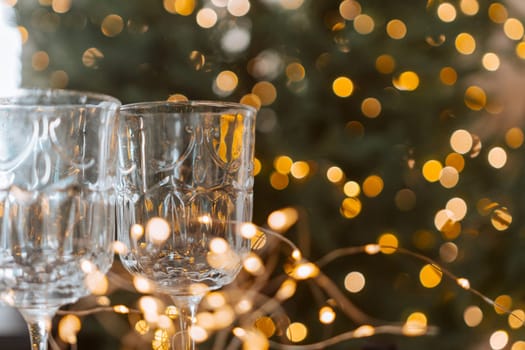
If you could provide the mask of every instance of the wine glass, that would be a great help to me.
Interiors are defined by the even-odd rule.
[[[39,89],[20,89],[7,96],[0,96],[0,292],[4,301],[18,309],[28,325],[33,350],[45,350],[53,316],[60,306],[74,302],[90,292],[83,281],[89,273],[105,273],[112,264],[113,256],[112,244],[115,232],[115,197],[114,193],[116,142],[116,122],[120,102],[111,96],[65,90]]]
[[[250,242],[238,233],[243,224],[251,220],[253,203],[253,167],[255,108],[234,103],[203,101],[181,102],[146,102],[122,106],[118,137],[119,145],[117,225],[119,239],[127,248],[120,256],[123,265],[132,274],[150,279],[159,291],[171,297],[180,314],[180,330],[173,345],[179,349],[195,349],[195,344],[188,332],[194,319],[197,307],[205,291],[217,289],[231,282],[240,270],[242,257],[250,248]]]

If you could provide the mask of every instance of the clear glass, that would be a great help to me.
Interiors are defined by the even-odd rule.
[[[202,296],[206,291],[219,288],[231,282],[240,271],[242,255],[250,250],[250,242],[239,234],[239,223],[251,221],[253,202],[253,167],[255,110],[250,107],[233,103],[198,101],[184,102],[151,102],[122,106],[120,114],[118,184],[118,239],[128,247],[120,256],[122,263],[131,274],[148,278],[155,284],[158,290],[171,296],[180,314],[180,332],[174,339],[174,349],[195,349],[188,331]],[[215,249],[226,249],[226,255],[216,253]]]
[[[27,89],[14,92],[8,96],[0,96],[0,292],[4,301],[18,309],[28,324],[33,350],[45,350],[52,317],[61,305],[72,303],[89,293],[84,283],[85,276],[96,271],[104,273],[111,267],[113,257],[112,244],[115,233],[115,177],[116,131],[119,101],[110,96],[64,90],[51,90]]]

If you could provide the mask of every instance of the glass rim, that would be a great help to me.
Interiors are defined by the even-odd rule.
[[[195,100],[173,101],[167,101],[149,101],[124,104],[120,107],[120,111],[128,112],[134,109],[142,108],[143,109],[147,109],[154,108],[160,106],[170,106],[193,107],[204,106],[202,107],[218,108],[233,109],[249,111],[254,115],[257,113],[257,109],[252,106],[245,104],[235,102],[215,100]]]
[[[41,108],[45,109],[50,108],[68,108],[76,106],[96,106],[96,103],[106,102],[114,104],[117,108],[122,105],[121,101],[112,95],[90,91],[54,88],[18,88],[5,93],[0,94],[0,108],[22,108],[26,109],[35,108]],[[61,101],[57,99],[57,102],[43,103],[23,103],[23,100],[17,100],[26,96],[45,97],[49,97],[52,102],[54,97],[85,97],[87,102],[73,101]]]

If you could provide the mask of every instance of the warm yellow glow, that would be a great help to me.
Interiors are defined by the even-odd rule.
[[[448,211],[449,210],[452,215],[452,219],[456,221],[460,221],[463,220],[466,215],[467,211],[467,205],[466,201],[459,197],[454,197],[448,201],[445,207]]]
[[[279,2],[284,9],[289,10],[296,10],[300,8],[303,5],[304,1],[305,0],[279,0]]]
[[[346,275],[344,281],[344,285],[346,290],[352,293],[357,293],[361,291],[365,286],[366,282],[364,275],[360,272],[354,271],[355,272],[351,272]]]
[[[355,31],[360,34],[364,35],[369,34],[374,30],[375,24],[373,18],[368,15],[364,14],[359,14],[354,18],[353,23]]]
[[[272,337],[275,333],[277,329],[277,328],[274,322],[271,317],[263,316],[264,317],[260,317],[256,320],[254,325],[256,329],[262,333],[268,338]]]
[[[393,19],[388,22],[386,26],[386,30],[388,35],[393,39],[397,40],[402,39],[406,36],[407,32],[407,28],[404,22],[398,19]]]
[[[141,293],[145,294],[150,293],[154,291],[154,287],[150,281],[143,277],[139,276],[134,276],[133,279],[133,284],[136,290]]]
[[[192,339],[197,343],[201,343],[207,340],[208,338],[208,332],[203,328],[197,325],[192,325],[189,329],[189,334]]]
[[[399,90],[404,91],[412,91],[416,90],[419,86],[420,81],[419,78],[418,74],[412,71],[405,71],[400,74],[397,78],[393,78],[392,82],[394,86],[395,87]]]
[[[171,230],[169,224],[165,219],[158,217],[153,217],[147,222],[145,231],[146,233],[147,240],[155,244],[159,245],[165,242],[171,234]]]
[[[273,212],[268,216],[267,222],[269,227],[273,230],[279,232],[283,232],[287,230],[296,223],[299,218],[299,214],[296,208],[291,207],[287,207]]]
[[[466,89],[465,96],[464,100],[467,107],[475,111],[480,110],[486,106],[487,99],[485,91],[481,87],[477,86],[471,86]]]
[[[180,15],[184,16],[188,16],[192,14],[194,10],[196,5],[195,0],[176,0],[174,6],[175,12]]]
[[[265,269],[264,267],[264,263],[262,261],[259,256],[253,253],[249,253],[243,260],[243,266],[245,270],[253,275],[257,276],[263,274]]]
[[[113,250],[115,254],[126,254],[128,250],[128,247],[123,242],[119,241],[114,241],[113,244]]]
[[[67,13],[71,8],[71,4],[72,0],[53,0],[52,3],[52,8],[54,12],[59,13]]]
[[[250,299],[246,298],[244,298],[237,302],[237,303],[235,306],[235,311],[240,314],[243,314],[248,312],[252,310],[253,308],[253,303]]]
[[[505,165],[507,161],[507,154],[505,150],[503,148],[499,147],[493,147],[488,153],[488,161],[490,165],[494,168],[499,169],[505,166]]]
[[[336,315],[333,309],[329,306],[323,306],[319,311],[319,321],[324,324],[329,324],[333,323],[336,317]]]
[[[394,71],[395,67],[395,61],[394,59],[391,55],[385,54],[378,56],[375,62],[375,66],[378,72],[384,74],[390,74]]]
[[[523,131],[519,128],[515,127],[510,129],[505,133],[505,139],[507,146],[508,146],[513,149],[516,149],[522,146],[524,142],[524,135]]]
[[[467,33],[461,33],[456,37],[455,42],[455,46],[457,51],[461,54],[465,55],[469,55],[473,53],[475,51],[476,47],[476,42],[474,38],[471,34]]]
[[[19,31],[21,36],[22,42],[22,44],[24,44],[28,41],[29,37],[29,33],[26,27],[24,26],[18,26],[17,28]]]
[[[140,309],[146,314],[149,313],[153,313],[157,314],[159,309],[159,300],[153,297],[149,296],[142,296],[139,300],[138,304]]]
[[[381,107],[381,103],[378,99],[371,97],[364,99],[361,104],[361,110],[364,115],[369,118],[374,118],[378,117],[381,112],[382,106]]]
[[[96,68],[97,66],[98,61],[104,58],[104,54],[98,48],[94,47],[91,47],[85,51],[82,55],[82,64],[87,67],[90,68]]]
[[[270,176],[270,183],[273,188],[277,190],[282,190],[286,188],[289,184],[289,180],[288,176],[277,172],[273,172]]]
[[[297,161],[292,164],[292,165],[290,169],[290,173],[294,178],[298,179],[302,179],[308,176],[310,172],[310,165],[305,161]]]
[[[110,14],[103,19],[101,26],[101,30],[104,35],[108,37],[114,37],[121,33],[124,27],[124,21],[122,17],[116,14]]]
[[[507,230],[512,222],[512,216],[509,212],[507,208],[503,207],[501,207],[496,209],[492,212],[491,219],[491,223],[496,230],[501,231]]]
[[[359,198],[353,197],[348,197],[343,200],[341,206],[340,211],[342,215],[346,218],[350,219],[354,218],[360,214],[362,209],[362,204]]]
[[[290,173],[293,162],[293,161],[290,157],[286,156],[279,156],[274,159],[274,163],[273,164],[275,169],[278,173],[286,175]]]
[[[425,333],[427,329],[427,319],[426,315],[420,312],[414,312],[408,316],[406,321],[403,327],[403,334],[409,336],[417,336],[421,335]]]
[[[516,309],[518,310],[513,310],[508,316],[508,322],[509,326],[513,329],[517,329],[521,328],[524,324],[525,320],[525,314],[524,310],[520,309]]]
[[[286,330],[286,335],[287,337],[290,341],[295,343],[303,341],[306,337],[308,333],[307,327],[303,324],[299,322],[294,322],[289,325]]]
[[[130,229],[130,234],[132,239],[136,241],[140,239],[144,234],[144,229],[142,225],[138,224],[133,224]]]
[[[508,12],[505,6],[501,3],[497,2],[493,2],[493,3],[489,5],[488,14],[489,14],[489,18],[495,23],[499,23],[499,24],[503,23],[507,20],[508,16]]]
[[[184,102],[189,101],[188,97],[182,94],[176,93],[168,96],[167,101],[172,102]],[[194,54],[190,56],[194,56],[196,54]]]
[[[514,342],[510,350],[525,350],[525,341],[517,341],[515,342]]]
[[[304,79],[305,77],[305,69],[303,65],[297,62],[293,62],[293,63],[288,64],[285,70],[286,75],[289,80],[293,82],[298,82]]]
[[[466,290],[469,290],[470,288],[470,283],[468,279],[462,278],[458,278],[457,281],[456,281],[459,286]]]
[[[169,350],[171,341],[171,337],[168,331],[164,329],[159,328],[155,330],[151,344],[152,349],[155,350]]]
[[[360,14],[362,9],[360,4],[358,1],[354,0],[344,0],[340,3],[339,8],[339,12],[341,16],[342,17],[346,20],[354,20],[355,17]]]
[[[512,40],[519,40],[523,39],[524,33],[524,27],[522,23],[519,19],[513,18],[508,18],[504,23],[503,30],[507,37]]]
[[[295,280],[291,279],[286,279],[281,285],[277,292],[276,293],[275,298],[278,300],[282,301],[288,299],[294,295],[296,291],[297,286],[297,282]]]
[[[84,279],[84,282],[89,292],[95,295],[101,295],[106,294],[108,290],[109,284],[108,280],[105,274],[97,270],[87,274]]]
[[[457,80],[458,76],[456,71],[454,68],[450,67],[445,67],[440,70],[440,79],[443,84],[448,85],[450,86],[455,84]]]
[[[239,327],[235,327],[232,332],[235,336],[242,340],[243,344],[242,345],[242,350],[269,350],[269,344],[268,340],[264,334],[259,331],[254,329],[246,330]]]
[[[476,327],[482,322],[483,318],[483,313],[481,309],[477,306],[470,306],[465,309],[465,310],[463,314],[463,318],[465,323],[468,327]]]
[[[225,254],[230,248],[228,242],[224,239],[219,237],[215,237],[210,241],[209,245],[210,251],[216,254]]]
[[[333,183],[337,183],[341,182],[344,178],[344,174],[341,168],[340,168],[336,166],[331,166],[326,172],[326,176],[329,181]]]
[[[482,64],[485,69],[489,71],[495,71],[499,69],[500,65],[500,60],[498,55],[490,52],[483,55],[482,60]]]
[[[113,307],[113,311],[120,314],[128,314],[129,312],[129,308],[124,305],[116,305]]]
[[[380,244],[367,244],[364,249],[365,253],[366,253],[370,255],[374,255],[380,252],[381,251],[381,247]],[[390,248],[385,248],[388,249]],[[396,241],[397,243],[397,240]]]
[[[449,22],[453,22],[456,18],[457,14],[456,8],[451,3],[447,2],[443,2],[438,6],[437,10],[437,14],[441,21],[449,23]]]
[[[489,340],[490,345],[493,350],[500,350],[504,348],[505,348],[508,343],[509,339],[509,337],[508,333],[504,330],[499,330],[494,332],[493,332]]]
[[[224,92],[231,92],[237,87],[238,83],[238,79],[237,75],[233,72],[228,70],[224,70],[226,71],[221,71],[217,76],[215,80],[216,85],[218,89]]]
[[[393,254],[397,249],[399,244],[398,240],[396,236],[390,233],[384,233],[379,237],[378,241],[377,241],[380,247],[380,251],[384,254]]]
[[[251,5],[249,0],[229,0],[227,4],[227,9],[230,14],[236,17],[239,17],[244,16],[249,12]]]
[[[223,293],[219,291],[209,292],[205,297],[205,303],[210,307],[214,309],[217,309],[226,305],[226,299],[224,293]]]
[[[353,181],[349,181],[344,184],[343,189],[344,194],[349,197],[356,197],[360,194],[361,190],[360,186],[357,182]]]
[[[240,232],[241,236],[246,239],[253,239],[258,233],[257,227],[254,224],[250,223],[243,223],[242,225],[241,223]]]
[[[354,88],[354,84],[350,78],[344,76],[340,76],[334,80],[332,85],[332,89],[335,95],[339,97],[345,98],[350,96],[353,92]]]
[[[298,280],[303,280],[313,278],[317,276],[319,272],[319,268],[313,263],[309,262],[303,262],[294,267],[290,274],[292,277]]]
[[[496,313],[500,314],[504,314],[510,311],[511,308],[513,303],[512,298],[508,295],[503,294],[505,295],[500,295],[494,299],[494,309]]]
[[[461,10],[464,14],[469,16],[473,16],[477,14],[479,10],[479,4],[477,0],[461,0],[460,2],[460,6]]]
[[[277,90],[275,86],[271,82],[265,81],[260,81],[255,84],[252,88],[252,93],[258,96],[263,106],[271,105],[275,101],[277,97]]]
[[[459,174],[456,168],[449,166],[445,166],[441,171],[439,181],[441,185],[445,188],[452,188],[456,186],[458,184],[459,180]]]
[[[58,334],[60,339],[65,342],[71,344],[77,344],[77,335],[81,328],[82,324],[80,319],[76,315],[68,314],[61,318],[58,325]]]
[[[517,56],[522,59],[525,59],[525,42],[522,41],[517,44],[515,50]]]
[[[382,191],[384,187],[384,183],[382,178],[380,176],[376,175],[370,175],[363,181],[362,188],[364,194],[368,197],[373,198],[378,196]]]
[[[465,164],[465,162],[464,157],[460,154],[453,152],[449,154],[448,154],[445,161],[445,165],[448,166],[454,167],[458,172],[462,172],[464,168]]]
[[[196,20],[197,24],[201,27],[206,29],[211,28],[217,23],[218,17],[218,16],[214,9],[208,7],[200,9],[197,13],[196,18]]]
[[[424,163],[423,166],[423,170],[422,168],[423,177],[429,182],[434,182],[439,181],[439,177],[443,168],[443,166],[439,161],[435,160],[430,160]]]
[[[137,333],[141,335],[143,335],[147,334],[150,330],[150,328],[148,322],[144,320],[140,320],[136,322],[134,328]]]
[[[440,284],[443,274],[441,270],[438,266],[430,264],[426,264],[420,271],[419,278],[422,285],[427,288],[433,288]]]
[[[460,154],[465,154],[471,151],[474,141],[471,134],[467,131],[462,129],[458,129],[451,134],[450,141],[450,145],[452,149],[456,152]]]
[[[253,107],[257,110],[259,110],[261,108],[262,104],[260,99],[258,95],[251,93],[247,94],[245,94],[245,95],[241,97],[240,102],[242,104],[248,105]]]
[[[354,336],[357,338],[368,337],[373,336],[375,333],[375,329],[373,326],[367,325],[363,325],[359,327],[354,331]]]

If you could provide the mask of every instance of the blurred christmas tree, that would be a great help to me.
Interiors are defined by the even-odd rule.
[[[501,2],[414,0],[400,2],[343,0],[216,0],[127,1],[11,0],[18,13],[18,22],[24,37],[24,85],[48,86],[105,92],[128,102],[185,98],[240,101],[259,108],[256,156],[261,165],[256,177],[254,222],[265,225],[270,214],[290,206],[299,220],[285,235],[297,243],[312,262],[338,248],[377,242],[401,246],[422,253],[469,280],[472,286],[497,299],[500,307],[493,307],[434,272],[429,275],[422,262],[403,255],[353,256],[340,258],[322,268],[356,305],[374,318],[402,323],[417,310],[441,330],[437,337],[380,336],[333,345],[332,349],[419,349],[423,346],[434,349],[525,349],[519,318],[508,318],[501,309],[522,310],[524,290],[518,281],[524,269],[523,240],[523,147],[522,61],[525,53],[519,3]],[[318,310],[330,301],[311,284],[305,281],[295,297],[285,303],[291,321],[307,324],[309,335],[297,344],[312,343],[358,326],[335,307],[337,317],[331,325],[319,325]],[[366,288],[354,290],[346,284],[354,276],[365,276]],[[117,292],[111,298],[115,303],[129,301]],[[104,339],[108,316],[97,333]]]

